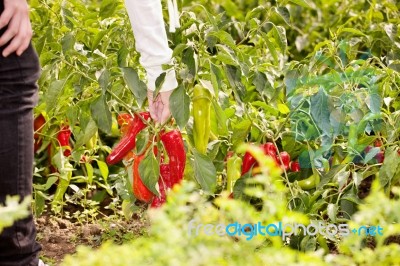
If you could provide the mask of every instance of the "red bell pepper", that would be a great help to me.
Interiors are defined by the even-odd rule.
[[[170,178],[171,182],[171,186],[178,183],[182,180],[185,167],[186,159],[186,154],[183,141],[182,136],[179,130],[175,129],[166,133],[161,133],[161,140],[164,146],[166,151],[169,158]]]
[[[57,136],[58,141],[60,145],[60,146],[64,148],[64,156],[70,156],[71,154],[71,148],[69,142],[70,137],[71,135],[71,131],[69,127],[70,126],[63,126]]]
[[[285,151],[281,152],[279,153],[281,154],[279,154],[283,164],[282,166],[281,163],[278,157],[277,159],[279,164],[286,170],[288,170],[290,165],[290,155]]]
[[[161,164],[160,167],[160,177],[158,181],[160,196],[158,197],[154,197],[152,202],[151,205],[152,208],[156,208],[161,206],[161,205],[165,203],[166,199],[166,195],[167,189],[171,187],[170,180],[170,169],[168,164]]]
[[[277,158],[277,155],[278,151],[275,145],[271,142],[267,142],[267,143],[261,145],[261,147],[264,151],[264,154],[271,156],[273,158]]]
[[[128,118],[128,125],[126,130],[126,134],[123,136],[121,140],[107,157],[106,160],[108,164],[115,164],[122,160],[126,154],[130,151],[135,148],[136,144],[136,137],[139,132],[145,128],[146,128],[146,124],[142,121],[138,115],[135,115],[130,124]],[[143,119],[148,120],[150,119],[150,112],[143,112],[139,114]]]
[[[144,154],[137,156],[136,155],[132,153],[133,155],[134,160],[133,165],[133,193],[138,200],[149,203],[153,200],[154,196],[154,195],[144,184],[140,176],[139,169],[140,162],[145,158]]]
[[[248,152],[246,152],[243,158],[242,169],[241,175],[243,175],[247,173],[252,167],[252,166],[256,164],[256,159]]]
[[[294,172],[299,172],[301,170],[300,165],[298,161],[292,161],[290,164],[291,171]]]

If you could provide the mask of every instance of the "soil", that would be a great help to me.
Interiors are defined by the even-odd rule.
[[[98,220],[98,223],[85,223],[71,222],[70,220],[56,217],[50,214],[45,214],[36,219],[37,235],[37,240],[42,246],[41,259],[50,265],[60,265],[66,255],[71,255],[76,252],[76,248],[80,245],[85,245],[96,249],[103,241],[111,240],[119,244],[137,237],[143,234],[148,226],[148,223],[141,214],[134,215],[132,219],[128,221],[121,216],[118,220],[112,217],[112,220]]]

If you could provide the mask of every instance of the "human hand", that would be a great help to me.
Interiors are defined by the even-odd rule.
[[[27,49],[31,40],[32,34],[32,30],[30,21],[29,16],[29,8],[28,4],[26,0],[4,0],[4,10],[0,17],[0,30],[8,25],[7,30],[3,34],[0,39],[0,46],[4,45],[11,41],[9,45],[3,50],[3,56],[6,57],[14,52],[19,56]]]
[[[169,102],[170,95],[172,94],[173,90],[168,91],[164,92],[160,92],[154,100],[153,97],[153,91],[149,90],[148,89],[147,93],[149,105],[149,110],[152,118],[157,122],[161,124],[165,123],[168,119],[170,115]]]

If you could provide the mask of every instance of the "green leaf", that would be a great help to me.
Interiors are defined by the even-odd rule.
[[[106,183],[107,181],[107,179],[109,174],[109,170],[108,166],[105,162],[97,160],[97,162],[100,172],[102,176],[105,181]]]
[[[92,184],[93,180],[93,176],[94,172],[93,166],[89,163],[85,163],[85,167],[87,172],[88,184]]]
[[[99,83],[101,90],[102,88],[102,93],[105,94],[108,87],[110,76],[110,74],[108,70],[106,69],[105,68],[99,78]]]
[[[194,159],[193,162],[193,167],[196,181],[199,183],[202,189],[210,193],[213,193],[216,187],[216,184],[217,176],[215,167],[210,158],[198,152],[194,149],[193,150]]]
[[[171,95],[169,100],[170,102],[170,107],[171,113],[174,118],[175,119],[177,124],[181,129],[185,127],[189,119],[190,115],[190,109],[189,111],[190,103],[190,98],[187,94],[183,85],[179,85],[178,88],[173,91]]]
[[[339,35],[344,32],[351,33],[354,35],[359,36],[367,36],[364,33],[359,30],[352,28],[339,28],[338,33],[337,31],[337,35]]]
[[[61,79],[63,80],[58,80],[52,81],[45,95],[46,109],[48,113],[54,109],[57,105],[59,99],[62,93],[67,80],[65,79]]]
[[[250,120],[245,119],[243,120],[237,124],[234,125],[233,128],[232,140],[233,148],[234,149],[240,144],[245,141],[250,130],[252,124]]]
[[[375,147],[371,149],[366,155],[364,159],[364,163],[367,163],[377,155],[380,151],[380,147]]]
[[[98,128],[95,121],[92,119],[91,118],[87,124],[86,124],[85,128],[82,128],[83,132],[82,134],[79,134],[77,139],[76,140],[75,147],[73,148],[77,149],[80,148],[83,144],[87,143],[96,133],[98,130]]]
[[[250,11],[251,12],[247,12],[245,19],[247,21],[248,21],[253,18],[257,18],[258,20],[258,16],[259,18],[260,14],[264,14],[266,12],[266,8],[264,6],[260,5],[258,6]]]
[[[330,113],[328,107],[328,97],[324,89],[320,88],[317,94],[312,96],[311,98],[310,109],[311,114],[316,123],[322,131],[328,135],[331,133],[330,117]]]
[[[142,106],[147,97],[147,87],[145,83],[139,79],[139,77],[137,73],[133,68],[129,67],[123,67],[122,70],[124,78],[125,81],[128,87],[134,95],[139,107],[143,107]]]
[[[311,8],[310,4],[307,1],[303,0],[289,0],[289,2],[291,2],[297,5],[307,8]]]
[[[236,44],[231,35],[225,31],[220,30],[220,31],[215,32],[211,32],[210,35],[218,38],[221,44],[224,44],[230,48],[230,49],[235,50],[237,49]]]
[[[380,169],[379,174],[379,179],[382,186],[387,186],[395,176],[396,172],[398,172],[397,169],[399,169],[400,161],[400,157],[398,153],[395,149],[395,147],[391,146],[392,147],[388,147],[385,151],[385,157],[384,162]]]
[[[221,82],[223,78],[222,75],[222,73],[219,67],[214,64],[210,62],[210,68],[211,82],[214,89],[215,95],[217,96],[219,91],[221,88]]]
[[[108,106],[104,95],[102,95],[97,98],[91,105],[91,112],[93,119],[96,123],[99,129],[103,131],[108,134],[111,134],[112,118],[112,116]]]
[[[101,3],[100,9],[99,16],[103,19],[113,16],[116,11],[117,8],[119,3],[118,1],[110,0],[102,0]]]
[[[287,8],[283,6],[277,8],[277,12],[284,21],[289,25],[291,25],[290,17],[290,13],[288,9],[289,8]]]
[[[328,204],[327,211],[328,216],[330,220],[334,223],[336,223],[337,219],[338,207],[336,204],[329,203],[331,204]]]
[[[128,67],[128,60],[129,50],[125,47],[123,46],[118,50],[117,59],[118,66],[121,68]]]
[[[139,173],[143,183],[148,189],[156,195],[159,196],[159,193],[156,188],[156,185],[158,181],[160,172],[159,171],[159,164],[153,152],[148,152],[145,158],[140,162],[139,167]]]
[[[217,122],[217,130],[219,135],[224,136],[228,136],[229,132],[228,133],[227,123],[227,119],[221,107],[215,99],[213,97],[212,101],[213,107],[214,109]]]
[[[155,82],[156,89],[155,90],[153,93],[153,99],[155,99],[158,95],[164,83],[166,75],[166,72],[162,72],[157,78]]]
[[[255,85],[257,91],[262,95],[265,95],[269,98],[267,99],[272,99],[274,92],[274,90],[268,80],[265,74],[261,72],[257,71],[256,73],[255,71],[254,78],[252,84]]]
[[[225,67],[225,71],[229,82],[235,92],[235,96],[239,96],[237,97],[242,101],[243,101],[246,91],[244,86],[241,81],[242,74],[241,73],[240,69],[234,66],[230,65],[226,65]]]
[[[62,49],[64,54],[66,54],[68,51],[73,49],[74,48],[75,40],[74,35],[72,33],[68,33],[61,39]]]
[[[290,110],[287,106],[286,104],[282,103],[280,104],[278,104],[278,109],[280,113],[284,114],[288,114],[290,111]]]
[[[188,48],[184,50],[182,57],[182,61],[188,68],[190,76],[190,79],[194,79],[194,78],[196,75],[197,71],[196,66],[195,55],[194,51],[192,47],[188,47]]]

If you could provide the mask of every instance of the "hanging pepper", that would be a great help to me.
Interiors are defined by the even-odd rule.
[[[243,158],[242,170],[241,175],[243,175],[247,173],[252,167],[256,162],[256,159],[248,152],[246,152]]]
[[[161,133],[161,140],[164,146],[166,151],[169,158],[170,178],[171,182],[171,186],[182,181],[186,160],[186,154],[183,141],[182,136],[179,130],[175,129],[166,133]]]
[[[227,159],[227,189],[229,192],[233,192],[233,188],[236,181],[238,179],[241,177],[241,172],[242,160],[239,156],[235,155],[233,155]]]
[[[168,164],[161,164],[160,167],[160,177],[158,181],[160,196],[158,197],[154,197],[152,202],[151,205],[152,208],[156,208],[161,206],[161,205],[165,203],[166,199],[166,194],[167,188],[171,188],[170,181],[170,169]]]
[[[69,141],[70,140],[71,132],[69,126],[63,126],[57,136],[58,141],[60,145],[64,150],[64,156],[70,156],[71,154],[71,149]]]
[[[136,137],[138,133],[146,127],[146,124],[141,120],[139,116],[135,114],[134,118],[130,123],[128,118],[128,124],[126,129],[126,133],[121,140],[107,157],[106,160],[108,164],[115,164],[122,160],[127,153],[131,150],[135,148],[136,144]],[[139,114],[143,119],[148,120],[150,119],[150,112],[143,112]]]
[[[194,145],[197,150],[202,154],[206,154],[208,142],[210,135],[210,114],[211,100],[211,96],[210,92],[206,89],[197,84],[194,88],[193,97],[193,133]]]
[[[145,155],[145,154],[140,155],[138,156],[132,153],[134,161],[133,162],[133,193],[138,200],[149,203],[150,202],[151,202],[154,196],[154,195],[144,184],[140,176],[139,169],[140,162],[144,159]]]

